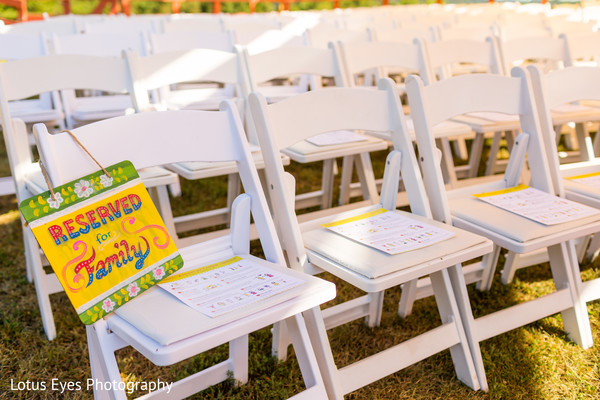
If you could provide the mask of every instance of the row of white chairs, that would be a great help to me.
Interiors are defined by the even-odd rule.
[[[548,97],[543,76],[537,67],[514,69],[512,76],[466,75],[425,86],[419,77],[409,77],[407,84],[419,154],[417,160],[394,82],[388,79],[381,80],[377,91],[360,88],[338,88],[302,94],[270,105],[261,93],[250,94],[250,108],[266,164],[268,210],[237,110],[231,102],[222,104],[222,111],[151,112],[111,119],[72,130],[81,142],[104,165],[129,157],[139,168],[181,161],[236,160],[247,193],[235,202],[234,229],[228,237],[181,249],[189,267],[214,261],[214,254],[248,256],[248,212],[251,208],[268,261],[300,271],[323,269],[370,293],[366,301],[361,299],[321,312],[315,306],[332,296],[332,287],[313,279],[299,294],[285,301],[254,306],[244,319],[226,322],[213,330],[205,331],[195,323],[200,317],[156,289],[87,328],[93,378],[109,381],[121,379],[114,352],[129,344],[158,365],[170,364],[232,339],[231,359],[198,377],[200,382],[183,381],[174,389],[180,398],[211,385],[207,373],[220,381],[230,372],[243,383],[247,372],[246,333],[283,319],[295,346],[307,389],[302,396],[337,398],[440,351],[450,349],[458,378],[474,389],[488,390],[479,342],[560,311],[568,336],[584,348],[591,346],[591,331],[585,303],[598,297],[598,281],[581,282],[572,240],[600,230],[600,216],[546,227],[474,199],[470,194],[512,187],[518,183],[526,156],[531,168],[531,185],[548,193],[561,195],[557,156],[548,115],[537,111],[556,102],[597,99],[599,91],[592,87],[599,68],[569,68],[555,78],[564,97]],[[300,227],[294,211],[290,177],[283,170],[279,150],[314,134],[337,129],[355,129],[390,132],[394,147],[386,164],[386,176],[380,204],[333,216]],[[499,112],[519,115],[524,133],[514,145],[510,163],[502,181],[446,193],[431,128],[440,121],[469,112]],[[369,324],[379,325],[378,316],[367,311],[378,306],[383,290],[422,276],[430,276],[443,325],[347,367],[337,368],[324,329],[369,314]],[[500,246],[519,252],[549,246],[553,255],[550,262],[557,291],[539,298],[475,319],[470,307],[461,263],[482,255],[490,261]],[[319,224],[380,208],[394,211],[400,174],[410,199],[411,217],[453,231],[456,237],[420,250],[389,256],[325,230]],[[50,134],[43,124],[35,127],[40,154],[55,185],[64,183],[96,168],[67,134]],[[131,145],[115,148],[105,145],[110,137]],[[184,339],[170,343],[173,326]],[[165,143],[159,154],[153,151],[156,142]],[[172,132],[167,142],[161,140],[165,130]],[[4,74],[10,64],[0,65],[0,78]],[[139,145],[149,146],[147,151],[139,151]],[[98,398],[108,393],[96,392]]]

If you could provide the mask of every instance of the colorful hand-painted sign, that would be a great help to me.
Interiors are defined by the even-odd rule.
[[[183,266],[183,260],[176,247],[136,170],[128,160],[107,168],[108,176],[101,170],[54,189],[54,199],[49,191],[21,202],[20,209],[82,321],[89,325],[134,298]]]

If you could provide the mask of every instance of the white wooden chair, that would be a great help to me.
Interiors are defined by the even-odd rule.
[[[380,84],[381,91],[359,88],[334,88],[306,93],[269,105],[260,93],[252,93],[249,100],[265,161],[268,192],[279,235],[289,264],[293,269],[316,273],[325,270],[368,294],[351,301],[324,310],[325,325],[328,329],[366,316],[369,327],[380,325],[383,294],[385,290],[425,275],[431,276],[442,321],[442,326],[376,354],[339,369],[332,358],[319,359],[330,398],[340,399],[346,394],[404,368],[444,349],[450,349],[458,378],[474,390],[480,388],[465,343],[459,316],[446,270],[456,264],[490,251],[490,242],[480,237],[442,224],[438,225],[456,232],[456,237],[428,247],[391,256],[365,245],[353,241],[321,227],[321,224],[379,209],[395,210],[400,172],[409,197],[412,214],[401,213],[415,218],[420,221],[430,221],[430,211],[411,140],[407,132],[396,87],[390,79],[383,79]],[[315,134],[340,129],[356,129],[391,132],[395,150],[388,157],[385,177],[379,204],[373,205],[300,224],[294,212],[294,179],[284,171],[278,152],[293,144]],[[284,347],[279,349],[280,354],[286,351]]]
[[[416,41],[426,60],[423,64],[419,74],[427,85],[453,76],[454,68],[466,64],[485,69],[488,73],[499,74],[505,73],[495,38],[490,36],[486,41],[460,39],[435,42],[431,43],[420,40]],[[479,114],[462,116],[454,120],[469,125],[476,133],[471,149],[468,165],[456,171],[464,177],[472,178],[476,177],[481,159],[485,137],[493,132],[494,140],[491,148],[485,175],[493,175],[496,171],[496,159],[503,131],[511,132],[506,136],[509,140],[513,138],[512,131],[518,127],[518,122],[515,118],[509,119],[499,114],[483,113]],[[458,155],[465,160],[467,153],[466,148],[458,150]],[[445,159],[451,158],[446,156],[449,152],[450,148],[443,150]],[[464,147],[461,141],[459,146]],[[454,177],[447,178],[452,181]]]
[[[552,225],[543,225],[476,199],[473,194],[500,190],[516,186],[526,156],[532,172],[530,186],[551,194],[557,193],[550,175],[547,156],[532,91],[524,69],[513,70],[514,77],[476,74],[458,76],[426,86],[419,77],[409,77],[407,87],[417,139],[424,180],[434,219],[446,222],[489,238],[494,242],[494,251],[483,258],[485,267],[478,287],[485,289],[491,286],[500,248],[505,248],[516,253],[524,253],[547,247],[556,291],[529,301],[474,319],[470,309],[462,309],[461,313],[482,388],[488,388],[479,351],[479,342],[553,314],[561,313],[565,331],[573,341],[585,348],[592,346],[592,335],[585,302],[581,293],[581,284],[573,239],[598,231],[600,227],[600,215],[592,216],[574,221]],[[446,192],[430,127],[439,122],[465,113],[484,111],[519,115],[523,132],[514,144],[503,180],[471,186]],[[452,277],[459,306],[468,298],[465,285],[460,277]]]
[[[95,33],[65,36],[53,35],[51,49],[51,54],[84,55],[104,57],[120,57],[124,50],[131,49],[143,54],[147,54],[147,45],[144,35],[137,32],[129,32],[125,33]],[[66,115],[67,125],[70,128],[91,122],[122,115],[132,108],[131,98],[129,94],[115,93],[96,94],[92,93],[86,96],[77,96],[74,90],[62,90],[61,95]]]
[[[185,161],[236,161],[246,192],[236,200],[232,220],[232,234],[222,238],[179,249],[184,261],[184,271],[238,255],[277,270],[283,270],[307,282],[275,297],[268,298],[223,316],[211,318],[187,306],[160,288],[154,288],[92,324],[86,326],[92,377],[100,382],[123,382],[114,352],[130,345],[156,365],[171,365],[218,346],[229,342],[229,359],[194,374],[173,384],[168,395],[165,390],[152,392],[158,398],[183,398],[219,382],[232,378],[239,384],[248,380],[248,334],[278,321],[285,321],[292,337],[306,389],[293,398],[311,399],[327,397],[303,318],[300,313],[305,312],[315,320],[321,319],[318,305],[336,296],[333,284],[285,268],[284,259],[251,156],[235,105],[228,101],[223,106],[223,111],[180,111],[143,113],[106,120],[75,129],[73,133],[101,165],[111,165],[119,160],[129,159],[138,168]],[[68,134],[50,134],[43,125],[36,125],[36,133],[41,156],[53,185],[60,185],[98,168]],[[249,234],[250,212],[259,232],[266,261],[249,255]],[[127,399],[126,392],[113,383],[110,391],[94,387],[94,398]],[[317,326],[311,333],[317,336],[327,334]],[[161,151],[155,151],[155,143],[161,143]],[[169,140],[164,140],[165,131],[170,131]],[[119,146],[109,145],[118,142]]]
[[[54,92],[50,93],[44,93],[34,99],[26,99],[16,100],[9,102],[10,114],[15,118],[19,118],[27,124],[31,124],[41,122],[53,126],[64,128],[64,114],[62,110],[62,105],[58,93]],[[0,59],[6,62],[23,59],[44,56],[48,51],[45,41],[45,36],[42,34],[35,35],[15,34],[2,34],[0,37]],[[0,195],[6,195],[16,193],[12,178],[8,176],[0,178]]]
[[[594,187],[573,179],[578,176],[600,172],[600,158],[594,156],[592,147],[588,139],[587,152],[590,156],[586,161],[560,164],[556,145],[552,110],[559,106],[587,100],[600,100],[600,95],[596,93],[600,75],[600,67],[570,67],[563,69],[549,72],[545,74],[536,66],[527,66],[531,76],[532,86],[536,96],[537,107],[540,117],[540,123],[544,136],[548,156],[551,175],[558,194],[571,200],[600,209],[600,194]],[[599,248],[599,239],[596,233],[590,242],[583,240],[580,244],[579,259],[586,257],[589,261]],[[502,282],[511,282],[517,269],[527,265],[515,264],[505,267],[502,273]],[[587,282],[584,289],[586,301],[597,299],[598,295],[593,295],[592,285],[596,284],[595,292],[599,293],[597,288],[598,283]]]
[[[244,49],[240,50],[240,60],[246,72],[245,77],[240,83],[241,92],[246,99],[251,92],[259,91],[266,95],[269,102],[274,102],[303,93],[305,89],[301,86],[260,86],[260,84],[279,78],[305,74],[310,74],[317,77],[341,77],[332,49],[323,49],[308,47],[285,47],[266,52],[250,55]],[[378,196],[370,159],[368,152],[386,149],[387,145],[385,141],[372,137],[364,136],[364,141],[323,146],[319,146],[306,141],[302,141],[282,150],[283,154],[300,163],[323,162],[322,186],[319,191],[299,194],[296,205],[300,209],[316,206],[326,209],[331,208],[333,193],[333,179],[336,157],[354,156],[358,174],[361,184],[363,200],[372,204],[377,202]],[[257,144],[253,123],[249,120],[247,125],[251,143]],[[312,90],[319,87],[319,79],[312,79]],[[328,88],[318,90],[330,90]]]
[[[149,33],[148,38],[150,49],[150,53],[155,54],[164,52],[190,50],[196,48],[201,48],[225,51],[233,51],[233,38],[230,32],[204,32],[200,31],[184,32],[173,31],[175,32],[155,33]]]
[[[185,51],[162,52],[143,57],[132,51],[127,51],[125,55],[131,80],[133,84],[133,106],[138,111],[146,111],[153,108],[164,110],[188,109],[203,110],[217,110],[221,101],[228,99],[236,100],[234,89],[241,78],[240,64],[235,53],[208,49],[196,49]],[[189,180],[194,180],[226,175],[228,176],[228,194],[226,207],[174,218],[175,228],[180,233],[229,223],[231,206],[235,198],[241,191],[241,184],[235,163],[229,162],[216,163],[196,162],[181,162],[167,165],[166,168]],[[222,84],[233,89],[224,91],[217,88],[211,88],[183,90],[162,90],[163,88],[182,83],[203,81]],[[190,244],[203,238],[227,233],[216,231],[179,239],[184,244]],[[252,153],[258,170],[265,167],[258,148],[254,148]],[[152,104],[149,93],[158,89],[161,96],[158,104]],[[284,163],[289,164],[287,157]]]
[[[126,62],[123,58],[113,58],[66,55],[51,55],[4,63],[0,63],[0,111],[2,118],[2,127],[18,202],[48,189],[44,180],[38,164],[33,162],[33,157],[28,142],[28,134],[25,124],[20,120],[12,117],[8,102],[25,98],[66,88],[73,89],[77,88],[118,92],[131,92],[131,84],[128,78]],[[50,340],[57,336],[49,299],[50,294],[62,291],[54,274],[45,275],[38,246],[32,239],[30,230],[24,229],[25,250],[28,275],[34,281],[45,332]],[[177,183],[177,175],[160,167],[155,167],[140,171],[141,176],[154,198],[168,228],[174,233],[175,231],[166,185]]]
[[[373,75],[377,79],[383,78],[388,71],[402,69],[410,71],[424,71],[428,68],[423,65],[427,62],[424,58],[424,53],[420,51],[417,45],[413,43],[409,44],[383,42],[347,43],[339,42],[334,44],[339,64],[343,66],[346,73],[345,86],[352,87],[357,85],[353,77],[367,71],[374,71]],[[451,121],[446,121],[434,127],[435,135],[440,141],[465,135],[472,135],[473,131],[468,125]],[[447,151],[444,155],[444,167],[448,169],[446,172],[451,185],[458,185],[457,175],[461,168],[454,166],[452,156],[448,146],[443,146]],[[414,139],[414,127],[408,114],[406,120],[410,134]],[[391,139],[389,133],[383,132],[373,134],[389,142]],[[347,202],[348,198],[344,191],[343,183],[341,199]],[[403,84],[399,91],[404,93]]]

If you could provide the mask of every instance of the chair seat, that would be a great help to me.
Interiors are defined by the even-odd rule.
[[[576,231],[578,227],[583,228],[588,225],[600,222],[600,215],[583,218],[571,222],[552,225],[544,225],[487,203],[476,198],[473,196],[468,195],[449,199],[449,204],[452,215],[470,223],[479,226],[520,243],[524,243],[547,236]]]
[[[553,124],[560,125],[570,122],[574,122],[576,123],[581,122],[596,121],[600,120],[600,109],[583,105],[573,104],[566,104],[553,108],[551,112]]]
[[[265,97],[268,103],[274,103],[299,94],[307,92],[305,88],[299,86],[289,85],[284,85],[280,86],[278,85],[268,86],[264,85],[260,86],[259,90]]]
[[[196,89],[174,90],[170,91],[166,103],[167,109],[173,110],[182,109],[205,110],[218,110],[220,103],[224,100],[233,98],[234,92],[228,88],[223,89],[219,88],[204,88],[202,89]]]
[[[148,168],[138,169],[138,173],[143,182],[146,187],[152,187],[171,184],[178,182],[177,175],[161,167],[150,167]],[[39,194],[48,190],[48,188],[38,163],[33,163],[25,174],[25,184],[28,190],[33,194]]]
[[[366,245],[360,244],[320,226],[303,232],[304,243],[307,250],[321,255],[337,263],[370,279],[375,279],[405,269],[436,260],[441,260],[456,252],[488,242],[485,238],[457,228],[423,217],[397,210],[396,212],[426,223],[454,232],[455,236],[430,246],[394,255],[390,255]],[[319,224],[358,215],[378,207],[369,206],[365,208],[357,209],[338,215],[334,218],[330,217],[318,221]]]
[[[79,121],[92,121],[110,118],[118,116],[124,115],[126,109],[132,108],[131,100],[129,95],[111,95],[109,96],[102,96],[82,97],[76,98],[74,105],[72,106],[71,113],[73,119]]]
[[[351,142],[342,144],[319,146],[304,140],[282,150],[282,152],[296,162],[305,163],[330,159],[336,157],[340,157],[362,153],[383,150],[388,148],[388,144],[383,140],[365,134],[366,141]]]
[[[520,123],[517,116],[491,112],[478,112],[461,115],[451,119],[455,121],[467,124],[474,130],[479,133],[502,131],[512,131],[520,129]]]
[[[143,354],[150,353],[150,359],[167,346],[188,338],[203,334],[211,335],[211,331],[225,328],[227,333],[222,332],[215,339],[219,341],[218,345],[239,336],[239,332],[243,332],[260,329],[281,319],[317,306],[335,297],[335,284],[274,264],[249,255],[243,257],[268,267],[276,268],[305,281],[306,283],[238,310],[213,318],[204,315],[188,306],[161,288],[157,287],[147,291],[134,300],[117,309],[114,316],[107,317],[110,328],[116,332],[122,329],[127,329],[127,325],[134,327],[150,339],[145,350],[139,349]],[[193,249],[187,248],[181,251],[184,261],[184,266],[180,271],[182,272],[231,257],[233,253],[212,255],[210,259],[194,257]],[[253,318],[253,314],[261,312],[260,318]],[[239,325],[253,325],[250,329]],[[269,308],[273,309],[271,313],[265,313]],[[150,314],[147,310],[154,310]]]
[[[237,168],[234,162],[182,162],[180,163],[176,163],[165,166],[168,169],[178,174],[184,178],[189,180],[202,179],[216,176],[220,176],[237,173]],[[256,168],[259,169],[264,169],[264,163],[263,158],[258,146],[250,145]],[[289,165],[290,161],[289,157],[282,155],[282,159],[283,165]]]
[[[64,120],[64,115],[61,111],[46,107],[45,105],[36,100],[24,100],[20,101],[14,101],[9,103],[10,113],[13,118],[18,118],[27,123],[49,122],[56,121]]]
[[[473,133],[473,129],[467,124],[453,121],[444,121],[432,127],[432,129],[436,138],[468,135]],[[407,127],[413,141],[416,140],[414,124],[409,115],[405,119]],[[391,135],[387,132],[369,132],[368,134],[384,140],[391,141]]]

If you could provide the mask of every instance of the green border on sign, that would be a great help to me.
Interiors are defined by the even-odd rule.
[[[110,179],[104,178],[105,174],[103,170],[100,170],[55,188],[56,200],[53,208],[50,190],[22,201],[20,205],[20,210],[26,221],[30,223],[40,218],[48,216],[93,197],[120,186],[139,177],[138,173],[130,161],[123,161],[106,168],[110,175]],[[81,186],[82,181],[89,183],[88,191],[92,190],[86,195],[78,192],[76,185]]]

